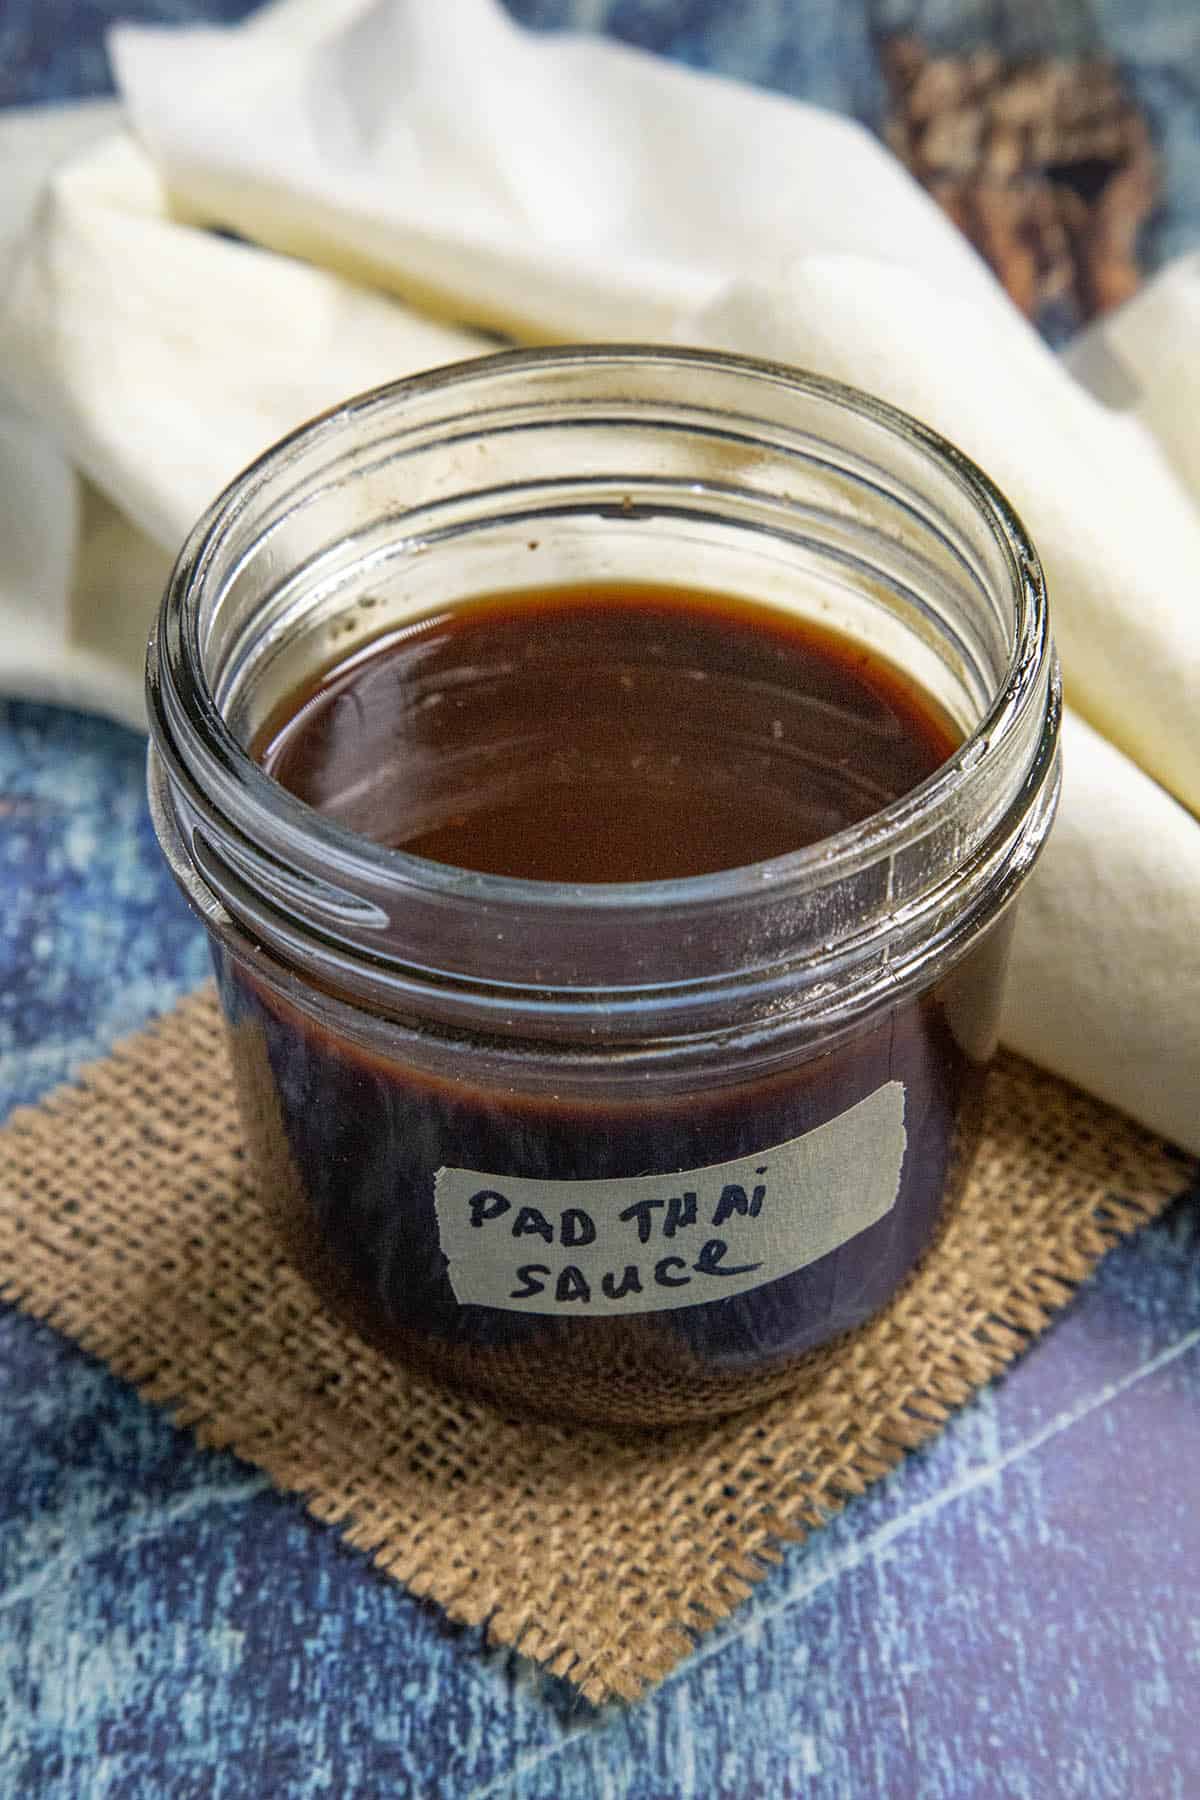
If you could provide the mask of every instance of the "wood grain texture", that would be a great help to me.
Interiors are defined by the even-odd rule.
[[[0,1797],[262,1800],[261,1796],[679,1800],[1056,1798],[1188,1800],[1200,1791],[1200,1516],[1200,1197],[1114,1252],[1039,1349],[953,1419],[942,1435],[792,1553],[729,1622],[642,1704],[596,1712],[509,1653],[479,1653],[473,1637],[376,1576],[236,1459],[202,1452],[54,1331],[0,1308]],[[47,709],[0,707],[0,1107],[34,1099],[202,978],[205,950],[156,854],[142,798],[142,744],[113,728]],[[877,120],[882,97],[860,8],[825,0],[524,0],[512,10],[546,26],[575,21]],[[1165,202],[1149,236],[1150,263],[1200,244],[1200,21],[1193,0],[1103,0],[1090,10],[1150,117],[1164,160]],[[4,0],[0,7],[0,104],[108,91],[100,33],[110,17],[232,17],[250,8],[232,0]],[[956,18],[953,0],[921,8],[923,28]]]

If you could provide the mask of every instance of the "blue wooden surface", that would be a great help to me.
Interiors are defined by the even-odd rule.
[[[1114,1253],[1045,1341],[917,1455],[786,1560],[739,1612],[642,1704],[595,1711],[512,1655],[494,1653],[382,1578],[236,1459],[203,1453],[54,1331],[0,1308],[0,1796],[106,1797],[521,1796],[522,1800],[763,1796],[1151,1800],[1200,1794],[1200,1197],[1193,1194],[1156,1227]],[[0,1109],[34,1098],[203,977],[205,950],[156,853],[142,795],[142,742],[117,728],[55,709],[0,705]],[[525,0],[520,16],[550,26],[570,18],[869,115],[873,91],[858,8],[780,0]],[[1159,133],[1174,150],[1158,249],[1200,242],[1199,18],[1192,0],[1157,0],[1139,11],[1105,8],[1101,24],[1160,108]],[[239,0],[0,0],[0,103],[104,90],[101,30],[108,16],[233,18],[249,9]]]

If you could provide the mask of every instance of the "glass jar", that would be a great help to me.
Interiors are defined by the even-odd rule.
[[[780,366],[675,348],[567,348],[488,356],[366,394],[304,427],[243,473],[202,519],[180,554],[149,649],[150,791],[156,827],[173,870],[211,937],[239,1101],[266,1203],[292,1255],[328,1305],[392,1354],[503,1402],[616,1423],[653,1424],[710,1416],[764,1399],[795,1379],[807,1352],[877,1312],[936,1236],[969,1162],[981,1073],[993,1048],[1013,901],[1043,842],[1057,801],[1059,690],[1041,570],[1021,525],[985,475],[921,425],[860,393]],[[266,775],[246,751],[265,720],[304,680],[383,630],[486,593],[595,582],[668,582],[740,596],[829,625],[904,672],[962,732],[962,748],[922,784],[864,822],[792,855],[695,879],[619,885],[560,885],[469,873],[373,844],[310,809]]]

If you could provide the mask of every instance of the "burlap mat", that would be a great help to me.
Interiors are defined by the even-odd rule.
[[[235,1449],[410,1589],[569,1678],[592,1700],[636,1695],[691,1649],[696,1634],[737,1606],[779,1551],[885,1472],[1030,1342],[1114,1241],[1154,1216],[1186,1184],[1192,1167],[1119,1116],[1012,1058],[991,1075],[986,1134],[967,1196],[935,1251],[876,1322],[813,1358],[804,1386],[751,1416],[634,1439],[508,1417],[393,1368],[327,1319],[279,1256],[244,1171],[216,1002],[206,989],[36,1108],[20,1110],[0,1134],[0,1292],[73,1338],[210,1445]]]

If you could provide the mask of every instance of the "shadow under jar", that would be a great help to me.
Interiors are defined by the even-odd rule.
[[[1040,566],[1019,522],[987,478],[942,439],[865,395],[779,366],[675,348],[584,347],[501,354],[401,382],[328,413],[270,451],[217,500],[181,552],[149,650],[150,798],[164,852],[210,934],[242,1114],[264,1197],[291,1254],[328,1306],[387,1351],[478,1393],[558,1415],[642,1426],[706,1418],[764,1400],[797,1379],[811,1351],[885,1305],[945,1221],[970,1159],[982,1073],[994,1044],[1014,898],[1040,850],[1057,802],[1059,691]],[[599,606],[665,586],[713,605],[867,660],[945,732],[945,760],[869,815],[768,860],[649,881],[546,880],[468,869],[377,842],[305,802],[259,765],[272,731],[332,667],[412,631],[540,590]],[[434,760],[409,842],[440,843],[473,794]],[[717,720],[712,743],[739,737],[747,812],[757,806],[752,767],[784,729],[767,703],[737,733]]]

